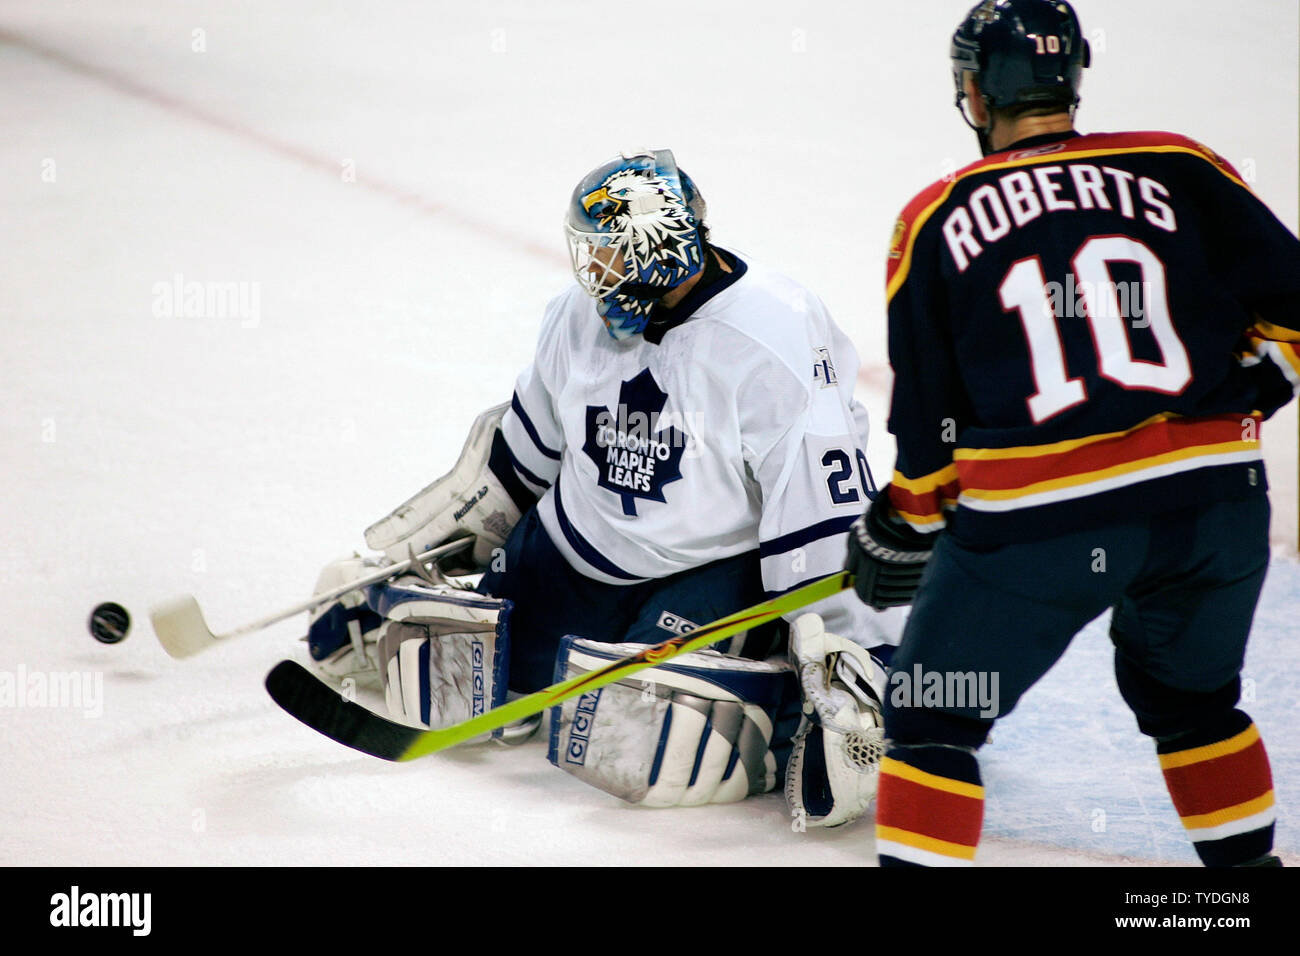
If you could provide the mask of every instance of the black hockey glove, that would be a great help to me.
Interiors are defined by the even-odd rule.
[[[878,610],[911,604],[939,532],[923,533],[915,531],[911,526],[891,515],[888,500],[889,485],[879,492],[865,514],[853,523],[848,540],[847,570],[853,574],[855,591],[863,602]]]

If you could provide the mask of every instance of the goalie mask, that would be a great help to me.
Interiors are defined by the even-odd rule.
[[[706,206],[690,178],[678,168],[670,150],[649,150],[620,156],[603,164],[583,178],[573,193],[565,225],[574,275],[582,289],[598,300],[597,309],[612,337],[621,340],[643,332],[650,319],[653,308],[664,295],[703,270]]]

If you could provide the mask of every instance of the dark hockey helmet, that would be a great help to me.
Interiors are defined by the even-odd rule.
[[[974,127],[964,108],[963,74],[967,71],[976,72],[984,101],[992,109],[1005,109],[1017,106],[1077,106],[1082,70],[1090,65],[1091,51],[1074,10],[1065,0],[985,0],[973,8],[954,34],[951,51],[957,106],[970,126]]]
[[[705,201],[688,175],[678,168],[670,149],[625,153],[599,166],[580,181],[571,198],[565,224],[574,275],[582,289],[597,300],[597,309],[611,336],[620,340],[644,331],[654,307],[664,295],[703,269],[707,233]]]

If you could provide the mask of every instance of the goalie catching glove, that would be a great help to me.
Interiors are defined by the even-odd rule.
[[[934,541],[940,532],[921,533],[892,514],[889,499],[888,484],[877,496],[864,514],[853,523],[848,539],[847,570],[854,575],[854,589],[863,602],[878,610],[911,604],[931,555]]]
[[[810,826],[834,827],[853,821],[864,813],[876,792],[884,742],[879,696],[885,685],[885,671],[864,648],[828,632],[818,614],[804,614],[791,626],[790,653],[797,667],[803,698],[804,718],[795,737],[786,774],[786,798],[793,816]]]

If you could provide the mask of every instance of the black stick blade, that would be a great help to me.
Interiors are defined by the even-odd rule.
[[[286,660],[276,665],[266,676],[265,686],[272,699],[285,711],[309,727],[342,744],[364,753],[391,761],[398,761],[420,733],[420,729],[392,722],[345,698],[298,663]]]

